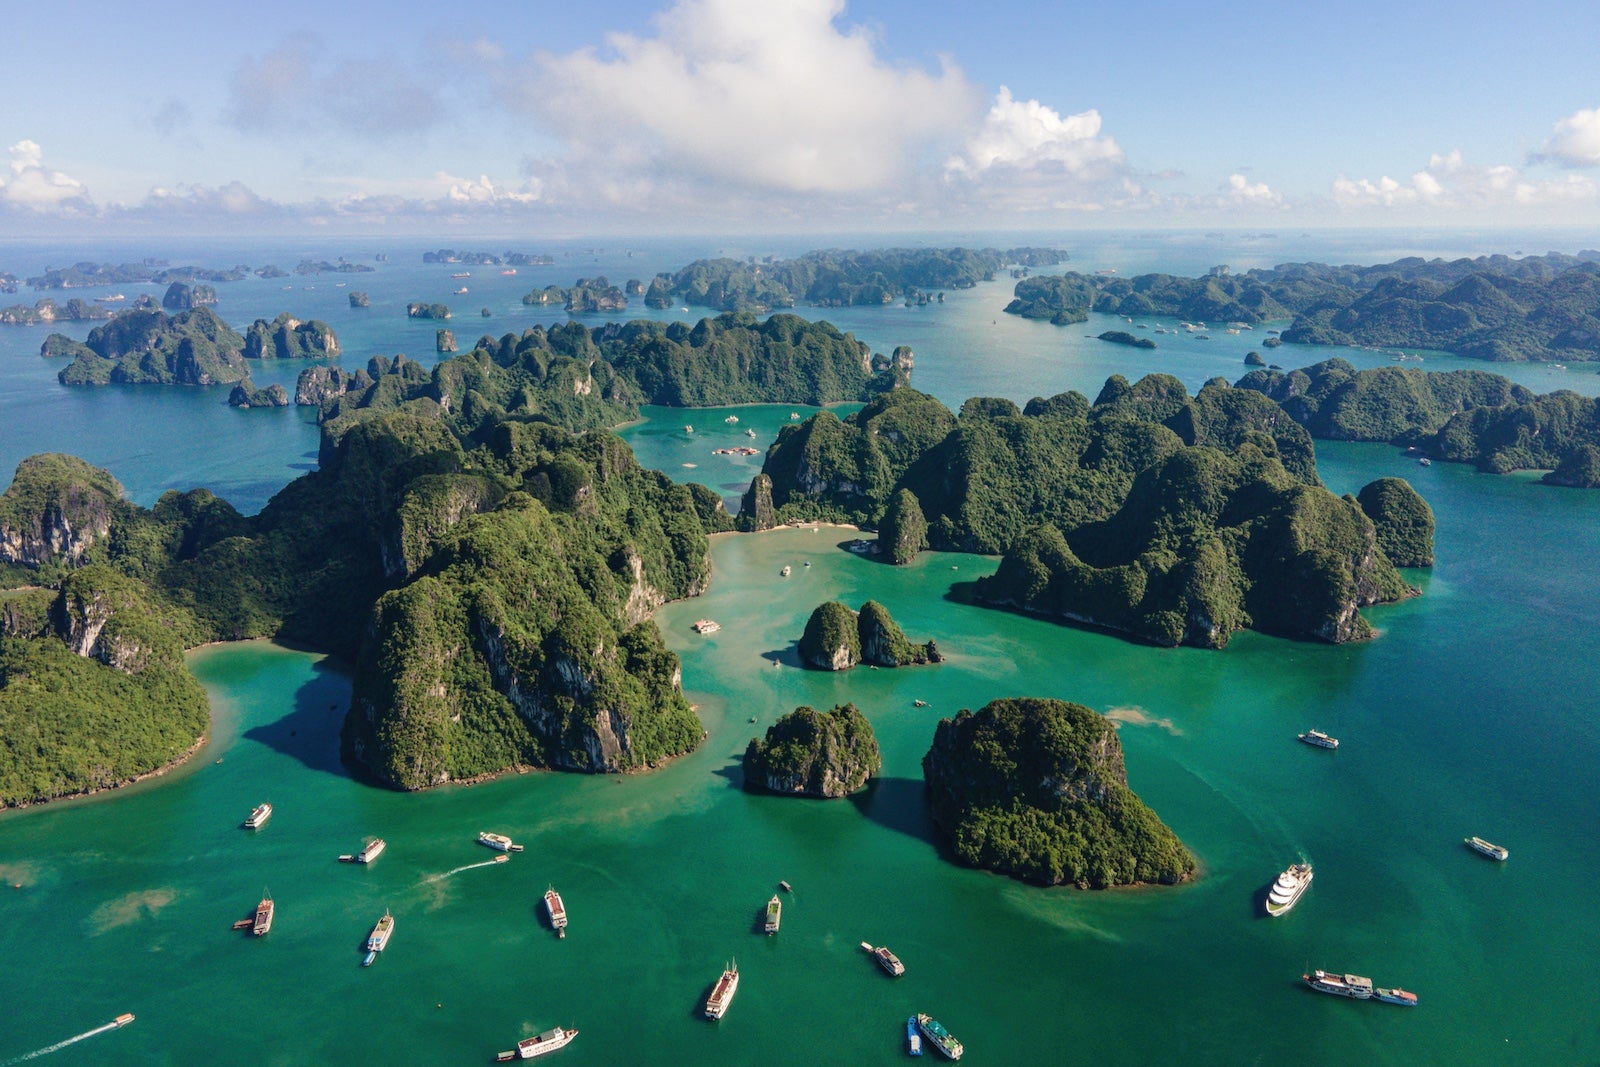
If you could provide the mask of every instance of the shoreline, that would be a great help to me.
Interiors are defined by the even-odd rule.
[[[208,722],[206,730],[178,757],[156,768],[111,783],[69,793],[31,799],[0,807],[0,813],[7,811],[18,811],[46,804],[87,798],[124,788],[147,780],[160,778],[182,767],[207,746],[212,740],[214,722]],[[208,718],[210,713],[208,700]]]

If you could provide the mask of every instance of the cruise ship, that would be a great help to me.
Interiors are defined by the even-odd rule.
[[[480,832],[478,839],[479,843],[502,852],[520,852],[524,850],[523,846],[514,844],[510,838],[504,835],[488,832]]]
[[[1313,870],[1310,864],[1299,863],[1293,865],[1278,876],[1269,893],[1266,904],[1266,913],[1273,917],[1279,916],[1291,910],[1309,886],[1313,877]]]
[[[269,803],[262,803],[253,809],[242,825],[244,829],[258,829],[270,818],[273,809]]]
[[[519,1041],[515,1050],[501,1051],[496,1057],[496,1062],[507,1062],[519,1059],[530,1059],[558,1050],[572,1041],[578,1034],[579,1030],[557,1027],[530,1038]]]
[[[926,1014],[919,1014],[915,1018],[919,1030],[940,1053],[950,1060],[959,1060],[964,1051],[962,1044],[938,1022]]]
[[[765,913],[764,932],[769,935],[774,934],[779,931],[781,916],[781,901],[778,895],[774,894],[767,903]]]
[[[1316,970],[1308,974],[1302,975],[1302,979],[1314,990],[1355,999],[1371,999],[1374,995],[1374,988],[1370,978],[1351,974],[1340,975],[1320,970]]]
[[[729,1006],[738,988],[739,976],[736,963],[731,961],[716,983],[705,1004],[704,1014],[707,1019],[721,1019]]]
[[[892,976],[899,977],[905,973],[905,967],[896,955],[886,947],[875,947],[866,942],[861,942],[861,948],[874,958],[885,971]]]
[[[566,910],[560,894],[550,886],[544,896],[544,902],[552,928],[557,932],[559,938],[565,938],[565,929],[568,924],[568,919]]]
[[[1509,855],[1508,850],[1503,847],[1493,844],[1479,837],[1474,836],[1464,839],[1464,843],[1469,847],[1487,857],[1499,861],[1505,861]]]
[[[1299,740],[1310,745],[1332,750],[1336,750],[1339,746],[1339,740],[1317,729],[1313,729],[1298,735]]]
[[[273,921],[275,910],[275,905],[268,892],[258,904],[251,927],[252,935],[258,937],[265,936],[270,930]]]
[[[348,854],[339,856],[339,862],[367,864],[371,862],[385,850],[386,844],[382,838],[374,838],[355,854]]]

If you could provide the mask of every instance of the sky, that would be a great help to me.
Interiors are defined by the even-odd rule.
[[[1600,78],[1592,59],[1600,12],[1594,0],[1317,3],[986,0],[619,0],[600,6],[538,0],[477,0],[472,4],[307,0],[201,6],[83,0],[66,8],[8,3],[0,102],[0,236],[167,233],[389,232],[710,233],[1201,227],[1567,226],[1600,231]]]

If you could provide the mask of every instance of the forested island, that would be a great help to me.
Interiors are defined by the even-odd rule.
[[[958,861],[1043,885],[1075,884],[1088,889],[1144,883],[1176,884],[1195,875],[1197,862],[1177,837],[1128,787],[1122,749],[1113,724],[1087,707],[1057,700],[1020,698],[994,700],[975,714],[967,709],[941,722],[923,764],[933,822]]]
[[[0,324],[11,325],[46,325],[61,321],[92,321],[109,319],[114,313],[103,305],[73,297],[59,304],[49,296],[37,300],[33,305],[17,304],[0,309]]]
[[[1069,324],[1090,310],[1124,316],[1162,315],[1198,322],[1254,324],[1269,320],[1294,319],[1281,335],[1284,342],[1431,349],[1487,360],[1600,360],[1600,251],[1584,251],[1575,256],[1554,253],[1517,259],[1499,255],[1449,261],[1414,257],[1374,266],[1334,266],[1312,263],[1288,264],[1234,275],[1222,266],[1197,279],[1154,273],[1127,278],[1069,273],[1020,280],[1006,312]]]
[[[1249,628],[1300,639],[1340,642],[1371,635],[1359,608],[1415,595],[1381,547],[1379,526],[1395,520],[1388,511],[1368,514],[1354,498],[1336,498],[1319,484],[1310,436],[1278,406],[1255,392],[1213,380],[1194,398],[1170,375],[1149,375],[1133,385],[1114,375],[1093,404],[1076,392],[1032,400],[1023,411],[1007,400],[970,399],[957,417],[931,396],[898,388],[842,421],[827,411],[781,431],[740,510],[741,529],[767,528],[786,521],[819,519],[875,526],[896,503],[895,530],[921,529],[930,548],[1004,555],[999,569],[970,592],[978,601],[1100,627],[1159,644],[1223,648],[1234,630]]]
[[[888,304],[899,298],[941,290],[970,288],[1012,264],[1047,266],[1066,262],[1066,253],[1054,249],[1020,248],[1006,250],[953,248],[949,249],[885,249],[862,252],[839,250],[812,251],[793,259],[752,261],[727,258],[698,260],[673,273],[656,275],[645,293],[646,306],[658,309],[681,305],[724,311],[761,311],[804,304],[827,307]]]
[[[826,601],[813,610],[797,645],[802,664],[815,669],[835,671],[847,670],[861,664],[888,668],[940,662],[942,658],[933,640],[918,645],[909,640],[884,606],[869,599],[857,613],[840,601]]]
[[[532,291],[522,297],[522,304],[530,306],[562,306],[568,313],[621,312],[626,310],[628,303],[627,297],[621,288],[613,284],[603,275],[591,279],[579,278],[570,289],[554,285]]]
[[[296,402],[320,404],[325,448],[353,420],[371,413],[416,405],[470,415],[499,408],[513,415],[581,430],[615,426],[636,419],[640,404],[694,407],[766,402],[818,405],[866,399],[910,379],[913,355],[905,348],[886,358],[826,322],[809,322],[793,315],[775,315],[761,322],[753,316],[728,314],[690,325],[639,320],[591,328],[573,321],[478,340],[472,351],[440,363],[431,371],[404,357],[376,357],[355,374],[329,374],[326,368],[307,369],[296,388]]]
[[[881,769],[881,754],[869,721],[854,704],[845,704],[821,713],[808,706],[800,706],[767,729],[764,739],[751,738],[743,758],[744,781],[746,788],[780,794],[839,799],[862,788]]]
[[[1473,464],[1482,471],[1502,474],[1517,470],[1545,470],[1546,484],[1600,489],[1600,400],[1565,390],[1539,395],[1496,374],[1464,370],[1436,372],[1398,366],[1358,370],[1348,361],[1336,358],[1290,372],[1256,369],[1236,383],[1269,396],[1316,438],[1384,442],[1411,448],[1435,459]]]
[[[145,384],[208,385],[238,382],[247,377],[249,360],[272,358],[320,358],[337,356],[340,347],[331,328],[318,320],[302,321],[282,313],[270,323],[257,319],[242,337],[206,306],[169,316],[155,307],[135,307],[115,315],[109,322],[90,331],[84,343],[53,333],[41,345],[40,356],[72,360],[57,376],[63,385]]]

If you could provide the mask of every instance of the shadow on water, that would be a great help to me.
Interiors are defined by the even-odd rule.
[[[764,651],[760,654],[763,661],[771,663],[780,663],[786,666],[797,667],[803,667],[798,647],[799,643],[797,639],[781,649],[772,649]]]
[[[313,665],[314,677],[295,691],[293,710],[278,720],[245,730],[244,736],[294,758],[310,769],[348,777],[350,772],[341,763],[339,735],[350,698],[350,684],[348,676],[322,660]]]
[[[716,769],[713,773],[728,780],[731,786],[736,789],[743,789],[745,782],[742,759],[742,752],[733,754],[730,758],[730,762]]]
[[[927,809],[924,781],[917,779],[884,777],[872,779],[865,789],[851,795],[848,800],[869,820],[885,827],[937,846],[933,825]]]

